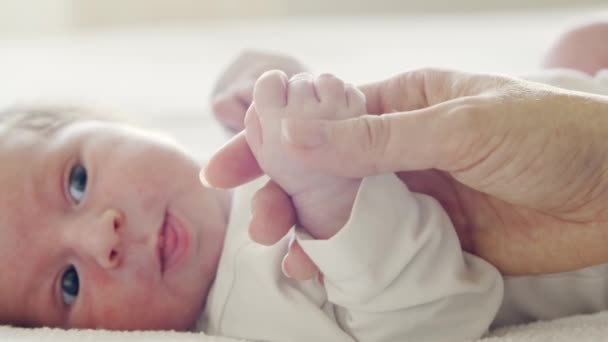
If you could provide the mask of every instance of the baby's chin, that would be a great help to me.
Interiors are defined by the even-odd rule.
[[[203,306],[202,305],[183,309],[183,312],[178,309],[165,311],[160,315],[149,320],[145,320],[137,322],[127,322],[122,326],[116,326],[109,328],[112,330],[121,330],[136,331],[140,330],[163,331],[173,330],[174,331],[191,331],[195,325],[202,312]],[[183,303],[187,303],[186,299]]]
[[[164,330],[187,331],[193,331],[199,318],[202,313],[203,306],[202,308],[202,305],[200,309],[196,311],[197,312],[181,322],[176,322],[170,327],[162,329],[160,330]]]

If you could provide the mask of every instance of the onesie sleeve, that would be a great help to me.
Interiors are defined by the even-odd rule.
[[[318,266],[323,274],[328,301],[335,305],[334,313],[339,325],[357,341],[461,341],[478,338],[484,334],[494,318],[502,300],[503,290],[502,278],[496,269],[486,262],[462,251],[455,231],[447,215],[436,200],[426,195],[413,193],[393,174],[365,177],[360,187],[349,220],[337,234],[328,240],[314,240],[296,228],[296,237],[304,250]]]

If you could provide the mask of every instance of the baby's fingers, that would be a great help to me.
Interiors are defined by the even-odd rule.
[[[288,253],[282,261],[282,268],[284,275],[290,278],[298,280],[309,280],[319,274],[319,269],[303,250],[297,241],[295,239],[290,242]]]
[[[294,209],[289,197],[274,181],[270,181],[257,191],[252,200],[252,220],[249,227],[249,233],[252,239],[257,242],[264,245],[272,245],[286,236],[296,222],[296,217]],[[306,254],[296,240],[292,239],[290,242],[288,252],[281,264],[283,272],[287,277],[299,280],[304,280],[311,279],[319,273],[318,268]]]
[[[249,233],[252,239],[257,242],[264,245],[271,245],[277,242],[287,234],[296,221],[295,211],[288,195],[273,181],[270,181],[257,191],[252,200],[252,220],[249,227]]]

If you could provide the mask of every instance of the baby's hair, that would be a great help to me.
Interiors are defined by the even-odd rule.
[[[60,128],[77,121],[84,120],[100,120],[107,121],[112,119],[112,117],[90,108],[74,106],[31,106],[17,105],[0,111],[0,137],[4,132],[8,132],[16,130],[25,130],[39,132],[42,134],[50,134]]]

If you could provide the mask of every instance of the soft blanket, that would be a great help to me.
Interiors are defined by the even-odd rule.
[[[590,315],[583,315],[564,318],[552,321],[531,323],[531,324],[498,329],[478,342],[558,342],[563,341],[592,342],[605,340],[608,335],[608,311]],[[29,329],[0,326],[0,341],[21,342],[39,341],[56,342],[78,341],[83,342],[137,342],[141,341],[152,342],[233,342],[244,341],[228,338],[207,336],[202,333],[184,333],[164,331],[160,332],[122,332],[95,330],[65,331],[66,330],[44,328],[38,329]]]

